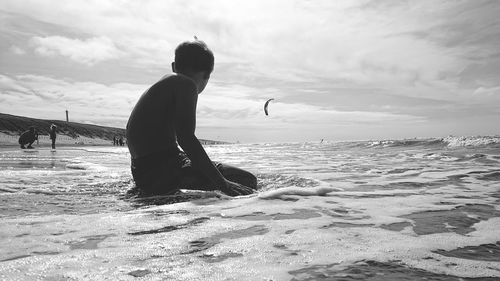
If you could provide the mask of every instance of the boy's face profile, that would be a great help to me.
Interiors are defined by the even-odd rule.
[[[205,72],[200,72],[199,76],[197,77],[196,82],[198,90],[198,94],[201,94],[205,88],[210,78],[210,74],[209,74]]]

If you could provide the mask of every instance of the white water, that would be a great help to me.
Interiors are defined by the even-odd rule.
[[[426,141],[231,145],[206,147],[212,159],[247,169],[258,174],[260,190],[257,194],[233,198],[214,192],[191,192],[182,196],[141,199],[123,199],[124,192],[132,186],[129,170],[129,157],[126,149],[110,147],[67,148],[52,153],[47,148],[31,153],[5,148],[0,150],[1,167],[0,172],[0,280],[137,280],[267,280],[401,280],[403,275],[409,281],[431,276],[435,280],[455,280],[480,277],[500,278],[500,201],[500,151],[497,143],[471,142],[462,145],[444,139]]]

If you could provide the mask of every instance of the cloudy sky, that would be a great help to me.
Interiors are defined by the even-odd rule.
[[[130,0],[58,1],[3,0],[0,9],[0,112],[44,119],[65,119],[65,109],[69,110],[71,121],[119,127],[124,128],[130,113],[140,95],[152,84],[169,72],[174,49],[180,42],[192,39],[194,35],[205,41],[215,53],[216,66],[208,86],[198,100],[197,137],[246,142],[343,140],[433,137],[452,135],[500,135],[500,1],[376,0],[310,0],[188,0],[176,1],[162,0],[134,1]],[[264,116],[263,103],[270,98],[274,98],[269,107],[270,116]]]

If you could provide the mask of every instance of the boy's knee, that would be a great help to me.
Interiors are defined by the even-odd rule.
[[[234,179],[233,181],[241,184],[251,188],[255,190],[257,187],[257,179],[252,173],[244,171],[246,172],[238,174],[237,175],[233,175]]]
[[[251,178],[249,179],[249,183],[248,187],[249,187],[255,190],[257,189],[257,178],[252,174],[251,173]]]

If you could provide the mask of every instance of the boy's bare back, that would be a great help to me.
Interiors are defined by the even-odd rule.
[[[140,98],[130,116],[127,126],[127,140],[132,159],[136,159],[142,157],[163,151],[171,151],[177,148],[177,144],[176,127],[182,127],[174,122],[180,121],[176,116],[176,101],[191,97],[196,99],[196,86],[191,79],[181,74],[172,74],[164,77],[145,92]]]

